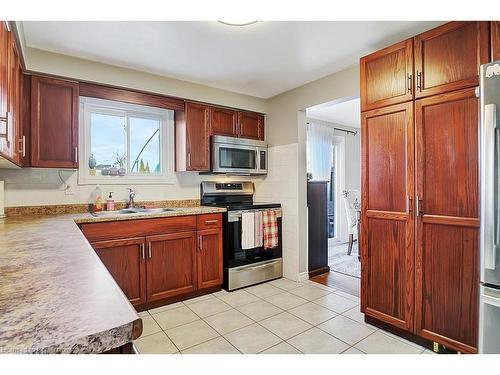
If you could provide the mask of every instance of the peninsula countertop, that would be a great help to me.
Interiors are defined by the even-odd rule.
[[[224,212],[224,209],[207,207],[188,207],[160,213],[94,217],[88,213],[53,216],[0,218],[0,353],[100,353],[123,345],[139,337],[142,332],[142,322],[137,313],[111,276],[77,226],[80,223],[189,215]]]

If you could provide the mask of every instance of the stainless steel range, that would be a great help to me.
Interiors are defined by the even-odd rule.
[[[228,210],[223,216],[223,257],[224,279],[223,288],[229,291],[282,277],[282,212],[280,203],[253,202],[254,184],[248,181],[238,182],[227,182],[205,181],[201,183],[201,205],[223,207]],[[264,211],[273,210],[277,216],[278,238],[278,245],[274,248],[267,249],[262,246],[246,249],[242,249],[242,213]]]

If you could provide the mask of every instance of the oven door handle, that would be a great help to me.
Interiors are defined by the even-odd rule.
[[[276,218],[281,218],[282,216],[282,209],[280,208],[271,208],[267,209],[254,209],[242,211],[229,211],[228,214],[228,222],[235,222],[240,220],[242,212],[256,212],[270,210],[275,211],[276,215]]]

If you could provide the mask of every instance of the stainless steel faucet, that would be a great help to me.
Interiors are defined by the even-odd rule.
[[[133,208],[135,207],[135,203],[134,198],[135,200],[136,192],[131,188],[127,188],[129,191],[129,199],[127,203],[127,208]]]

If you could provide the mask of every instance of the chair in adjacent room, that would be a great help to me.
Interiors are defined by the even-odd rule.
[[[357,241],[358,233],[358,217],[357,212],[361,209],[360,194],[358,190],[343,190],[342,192],[348,225],[349,242],[348,247],[347,255],[351,255],[353,245],[354,241]]]

